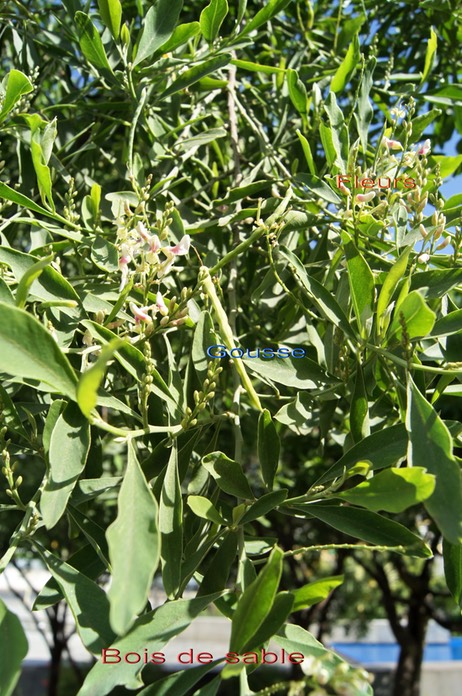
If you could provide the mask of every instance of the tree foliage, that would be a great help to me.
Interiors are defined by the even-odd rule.
[[[433,527],[446,539],[446,575],[450,589],[460,598],[460,546],[462,538],[462,481],[457,449],[462,426],[438,413],[440,398],[460,395],[460,195],[446,200],[439,191],[444,178],[460,169],[462,158],[437,153],[456,128],[460,132],[460,12],[449,2],[351,2],[348,6],[294,1],[188,3],[180,0],[47,3],[34,0],[2,8],[4,77],[0,115],[3,152],[0,266],[0,355],[4,489],[1,493],[3,570],[16,553],[27,551],[40,559],[53,576],[36,605],[66,600],[86,649],[100,658],[102,649],[156,652],[212,605],[232,621],[230,651],[260,653],[271,639],[282,648],[310,656],[300,688],[323,681],[331,693],[373,693],[363,673],[347,666],[298,624],[298,613],[333,589],[298,582],[304,560],[329,545],[329,529],[340,535],[334,546],[430,559]],[[98,659],[81,687],[80,696],[144,686],[142,664],[124,663],[113,670]],[[239,679],[241,693],[249,693],[255,665],[222,663],[206,693],[217,693],[221,679]],[[168,601],[153,609],[147,601],[153,576],[161,579]],[[248,357],[217,358],[206,351],[213,345],[252,351]],[[170,678],[182,694],[195,685],[179,674]],[[302,346],[306,356],[272,357],[270,349],[287,353]],[[14,685],[19,664],[13,659],[7,681]],[[413,512],[406,527],[396,517],[405,510]],[[286,569],[296,568],[292,585]],[[110,590],[101,583],[110,574]]]

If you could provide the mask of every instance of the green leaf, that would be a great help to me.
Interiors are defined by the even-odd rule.
[[[427,558],[432,556],[431,550],[418,535],[414,534],[401,524],[381,516],[376,513],[348,506],[326,505],[316,504],[297,505],[296,509],[302,511],[319,519],[340,532],[374,545],[390,547],[405,547],[394,549],[403,554],[423,558]]]
[[[159,528],[161,539],[161,552],[162,574],[164,589],[169,599],[173,599],[177,595],[181,582],[181,569],[183,553],[183,505],[178,466],[178,460],[177,441],[174,442],[163,482],[159,510]]]
[[[361,58],[359,39],[357,34],[355,34],[351,42],[345,57],[341,64],[338,68],[332,80],[330,90],[335,93],[342,92],[356,70]]]
[[[102,270],[110,273],[115,272],[119,269],[117,246],[100,236],[96,236],[91,249],[91,257],[96,266]]]
[[[53,254],[42,258],[41,260],[34,264],[25,272],[20,281],[16,290],[16,305],[20,308],[24,308],[32,283],[39,277],[44,269],[50,264],[54,257]]]
[[[90,544],[94,549],[96,553],[99,557],[105,569],[110,567],[109,558],[109,551],[105,534],[105,530],[101,527],[89,517],[81,512],[78,508],[70,505],[68,511],[70,518],[83,533]]]
[[[230,459],[221,452],[213,452],[203,457],[202,463],[205,468],[215,480],[219,488],[225,492],[238,498],[248,499],[253,500],[254,498],[247,479],[240,464]]]
[[[332,294],[320,283],[309,275],[306,271],[299,258],[288,249],[282,246],[279,253],[289,262],[293,274],[312,302],[327,319],[342,330],[348,336],[354,339],[355,335],[346,316]]]
[[[201,314],[195,328],[192,349],[192,358],[194,366],[200,380],[202,381],[206,378],[207,374],[209,358],[207,354],[207,348],[216,343],[215,334],[213,327],[213,321],[209,312],[204,310]]]
[[[462,544],[452,544],[445,539],[444,538],[443,543],[444,573],[447,585],[457,604],[462,608]]]
[[[190,495],[187,500],[187,503],[196,516],[213,522],[220,525],[224,525],[225,523],[223,519],[211,501],[202,496]]]
[[[101,18],[105,25],[110,31],[112,35],[116,40],[119,36],[122,14],[122,6],[120,0],[98,0],[98,6]]]
[[[191,39],[198,35],[200,31],[200,26],[199,22],[195,21],[194,22],[186,23],[177,26],[169,40],[164,43],[158,50],[163,54],[174,51],[178,47],[186,43]]]
[[[262,496],[248,508],[243,517],[238,521],[242,525],[265,516],[269,512],[279,506],[286,498],[288,493],[287,489],[282,489],[277,491],[273,491]]]
[[[271,381],[288,386],[304,389],[315,389],[325,384],[333,384],[338,383],[336,379],[327,375],[325,371],[314,361],[307,357],[299,358],[281,358],[275,357],[270,359],[250,358],[243,358],[242,361],[248,369],[258,375],[265,381]]]
[[[158,505],[137,460],[132,442],[128,446],[128,458],[127,469],[123,479],[118,498],[118,512],[116,520],[111,524],[106,533],[112,570],[112,581],[108,594],[110,605],[110,623],[116,633],[121,636],[129,629],[138,614],[145,608],[154,574],[159,562]]]
[[[176,672],[152,684],[139,692],[137,696],[187,696],[191,693],[191,689],[209,672],[218,666],[222,660],[214,660],[214,661],[204,665]]]
[[[34,115],[25,117],[31,129],[31,142],[30,142],[32,161],[35,171],[40,194],[43,204],[55,212],[55,208],[52,195],[52,188],[51,171],[48,165],[52,150],[52,147],[57,135],[56,119],[48,123],[35,113]]]
[[[355,487],[339,493],[335,496],[354,504],[361,506],[373,511],[384,511],[398,513],[428,498],[433,492],[435,488],[435,476],[426,472],[423,467],[413,467],[411,468],[389,468],[359,484]]]
[[[335,191],[320,178],[311,174],[305,174],[297,174],[294,178],[296,183],[301,183],[303,187],[303,191],[308,193],[311,198],[320,198],[336,205],[340,204],[341,200]]]
[[[438,415],[433,407],[418,390],[411,378],[409,378],[408,391],[408,406],[406,418],[406,426],[409,436],[408,458],[410,465],[414,467],[423,466],[432,474],[436,475],[436,486],[433,494],[425,503],[426,510],[431,514],[444,537],[452,544],[459,544],[462,540],[462,477],[460,467],[453,455],[452,450],[453,443],[449,430]]]
[[[33,86],[29,79],[20,71],[16,69],[11,69],[8,75],[2,107],[0,113],[0,124],[15,106],[23,95],[33,92]]]
[[[317,480],[315,485],[323,484],[336,478],[347,472],[359,462],[368,461],[372,469],[376,470],[395,465],[406,456],[408,441],[407,433],[404,424],[398,424],[374,433],[361,441],[349,450]]]
[[[344,582],[344,575],[334,576],[326,577],[308,584],[307,584],[293,592],[294,598],[294,603],[292,611],[299,611],[309,607],[326,599],[333,590]]]
[[[41,497],[40,508],[45,525],[48,529],[53,528],[63,515],[70,495],[85,466],[90,445],[90,428],[88,422],[82,415],[76,404],[70,402],[58,418],[51,434],[49,453],[49,468],[44,488]]]
[[[351,403],[350,416],[350,428],[354,442],[358,442],[370,435],[369,412],[368,397],[365,385],[362,367],[358,363],[355,383],[355,387]]]
[[[453,175],[456,170],[462,165],[462,155],[452,156],[433,155],[432,157],[439,166],[440,168],[440,176],[444,179],[449,177]]]
[[[84,56],[94,67],[112,72],[101,38],[97,30],[88,15],[80,11],[75,14],[75,20],[77,27],[80,47]]]
[[[462,329],[462,309],[451,312],[437,320],[435,323],[431,333],[432,336],[445,336],[459,333]]]
[[[424,69],[422,74],[421,83],[422,84],[425,82],[432,69],[433,64],[437,49],[437,35],[432,26],[430,29],[430,37],[427,43],[427,47],[426,51]]]
[[[258,424],[257,447],[259,460],[264,482],[269,489],[272,490],[274,478],[278,467],[280,448],[280,441],[270,412],[264,408],[259,417]]]
[[[416,290],[421,288],[424,289],[424,294],[426,298],[431,299],[441,297],[462,283],[462,268],[452,268],[447,270],[438,270],[426,271],[412,274],[411,281],[411,289]]]
[[[313,399],[307,392],[299,391],[294,399],[285,404],[275,415],[274,419],[288,426],[298,434],[306,435],[312,428],[311,419],[313,404]]]
[[[70,283],[57,271],[48,265],[43,268],[40,278],[33,282],[30,291],[33,296],[45,301],[69,301],[76,305],[80,305],[80,301],[79,297]],[[17,282],[20,284],[23,277],[37,262],[37,257],[17,250],[5,247],[0,247],[0,262],[5,263],[10,267]]]
[[[140,38],[136,55],[133,65],[135,66],[151,56],[164,44],[169,40],[172,35],[177,24],[178,20],[183,4],[183,0],[158,0],[155,5],[150,7],[143,21],[143,32]]]
[[[218,70],[228,64],[231,60],[231,56],[227,54],[223,54],[211,59],[205,61],[185,71],[159,96],[159,100],[165,99],[167,97],[190,86],[200,80],[204,77]]]
[[[260,26],[269,21],[289,4],[290,0],[269,0],[262,9],[258,11],[254,17],[248,22],[238,36],[241,37],[260,27]]]
[[[40,322],[23,310],[0,302],[0,371],[10,376],[41,381],[40,388],[46,391],[57,392],[75,400],[75,394],[77,379],[73,369],[65,356],[51,335]]]
[[[298,112],[303,115],[306,115],[308,106],[307,94],[305,86],[303,82],[299,78],[297,71],[290,68],[287,72],[287,82],[290,99]]]
[[[364,337],[368,334],[367,324],[368,320],[372,315],[372,308],[374,300],[374,277],[369,266],[353,242],[348,234],[344,232],[342,237],[347,263],[348,276],[353,305],[358,323],[361,333]]]
[[[0,653],[1,690],[2,696],[12,696],[21,673],[21,664],[28,651],[28,642],[19,618],[9,610],[0,597],[0,642],[2,646]]]
[[[211,0],[209,5],[201,12],[200,19],[200,28],[203,36],[209,43],[213,43],[217,36],[223,22],[228,13],[229,9],[227,0]]]
[[[301,143],[304,155],[311,175],[316,176],[317,172],[312,153],[310,144],[304,135],[297,129],[296,132],[299,139]],[[318,180],[322,183],[322,180]]]
[[[102,347],[100,355],[95,363],[81,375],[76,391],[77,399],[78,404],[83,414],[89,419],[98,401],[98,391],[105,375],[107,365],[116,351],[126,345],[124,340],[117,338]]]
[[[277,66],[258,63],[246,60],[234,59],[230,63],[241,69],[246,70],[252,72],[261,72],[267,74],[284,73],[285,69]]]
[[[79,549],[76,553],[69,557],[68,561],[71,566],[82,573],[90,579],[97,579],[106,568],[89,543]],[[33,611],[44,610],[62,600],[64,596],[58,584],[52,576],[44,586],[35,599],[32,608]]]
[[[19,435],[27,441],[29,441],[30,434],[26,430],[23,425],[17,409],[11,398],[0,382],[0,411],[2,415],[2,426],[8,428],[13,433]]]
[[[230,651],[241,653],[244,646],[248,646],[272,608],[282,573],[283,551],[275,546],[266,564],[257,577],[247,588],[240,597],[233,617],[230,642]]]
[[[11,305],[15,305],[15,301],[12,293],[8,284],[4,280],[3,278],[0,278],[0,301]]]
[[[363,154],[366,155],[368,139],[369,127],[373,117],[373,109],[371,105],[369,96],[373,85],[373,74],[378,60],[373,56],[368,61],[362,78],[358,102],[358,107],[354,114],[361,143]]]
[[[229,531],[224,538],[219,542],[219,546],[213,557],[207,567],[197,595],[198,597],[218,591],[222,591],[225,587],[238,551],[238,531]]]
[[[324,107],[329,119],[330,126],[320,130],[321,139],[326,150],[326,155],[329,155],[329,160],[334,169],[331,174],[347,172],[347,165],[350,152],[349,137],[349,132],[345,120],[344,114],[342,110],[338,105],[335,94],[332,90],[329,94]],[[335,153],[335,159],[332,159],[332,152]]]
[[[399,282],[405,273],[409,256],[412,249],[411,245],[405,250],[393,265],[386,275],[377,302],[377,316],[380,326],[383,327],[383,317],[390,304],[394,292]]]
[[[49,217],[62,224],[63,220],[60,216],[49,210],[35,203],[34,201],[23,194],[13,189],[3,182],[0,182],[0,199],[2,198],[11,201],[36,213]]]
[[[143,655],[145,647],[149,653],[161,650],[165,644],[188,627],[195,617],[199,615],[205,608],[219,597],[221,593],[213,594],[189,600],[180,600],[168,602],[155,610],[142,615],[135,623],[129,632],[110,647],[119,650],[121,655],[130,652],[138,652]],[[127,663],[123,660],[112,668],[101,661],[97,662],[90,671],[80,691],[78,696],[105,696],[111,693],[116,686],[122,685],[130,689],[138,688],[143,685],[138,675],[144,667],[144,663]]]
[[[273,604],[269,612],[257,630],[248,643],[242,646],[241,653],[254,650],[269,641],[287,620],[289,614],[293,611],[294,597],[292,593],[286,591],[278,593],[274,598]]]
[[[109,623],[109,603],[105,592],[98,584],[74,568],[69,564],[59,559],[34,540],[33,545],[60,587],[74,618],[79,635],[86,648],[96,655],[100,654],[102,649],[111,644],[115,637]]]
[[[387,333],[387,343],[394,343],[401,341],[403,332],[402,322],[405,323],[407,335],[411,339],[419,337],[424,337],[431,333],[436,319],[436,315],[428,306],[418,291],[411,291],[395,311],[392,322]]]
[[[137,348],[129,343],[129,341],[124,341],[116,351],[115,356],[122,366],[134,377],[139,380],[142,378],[146,371],[146,363],[142,352]],[[103,346],[111,344],[118,340],[118,335],[106,327],[89,320],[83,320],[82,325],[89,330],[92,337],[102,342]],[[168,387],[159,375],[159,377],[168,393]]]

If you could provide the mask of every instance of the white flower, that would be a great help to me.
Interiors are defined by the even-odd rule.
[[[129,302],[129,306],[135,318],[136,323],[138,324],[142,321],[148,322],[152,322],[152,317],[148,313],[150,307],[137,307],[133,302]]]
[[[385,137],[382,138],[382,143],[387,149],[392,150],[402,150],[403,148],[400,142],[395,140],[389,139]]]
[[[403,166],[409,168],[413,166],[415,162],[416,157],[416,153],[413,151],[409,151],[404,154],[403,159]]]
[[[186,255],[189,251],[191,240],[190,235],[184,235],[178,244],[174,246],[170,247],[165,247],[164,251],[171,252],[175,256]]]
[[[428,253],[424,253],[419,255],[418,260],[417,258],[418,263],[425,264],[430,260],[430,256]]]
[[[169,271],[173,264],[175,260],[175,255],[168,250],[168,248],[163,248],[162,251],[166,254],[167,258],[160,266],[157,272],[157,276],[159,279],[164,277]]]
[[[144,242],[149,242],[150,240],[150,236],[147,229],[141,220],[136,226],[135,229],[138,234]]]
[[[161,244],[159,239],[157,235],[155,234],[149,238],[149,242],[150,250],[151,252],[156,253],[161,248]]]
[[[168,315],[169,310],[160,292],[157,292],[156,299],[156,307],[159,312],[164,316]]]
[[[404,109],[401,109],[397,107],[393,107],[390,111],[390,115],[391,115],[393,120],[397,120],[404,117],[406,113]]]
[[[423,156],[427,155],[431,150],[431,143],[429,139],[426,139],[423,145],[422,145],[418,148],[417,153],[418,155]]]

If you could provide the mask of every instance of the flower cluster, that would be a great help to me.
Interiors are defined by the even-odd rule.
[[[356,668],[344,662],[334,665],[330,654],[321,657],[307,656],[301,666],[303,672],[312,679],[316,686],[315,690],[310,692],[312,696],[326,696],[332,692],[340,696],[358,696],[368,693],[372,676],[365,670],[361,668]],[[322,687],[328,687],[328,691]]]
[[[149,298],[153,284],[157,285],[156,301],[141,307],[133,301],[129,301],[129,307],[134,319],[136,333],[141,333],[151,328],[154,319],[160,314],[160,326],[178,326],[186,321],[187,311],[186,302],[188,298],[182,293],[180,305],[176,305],[176,296],[166,300],[159,288],[171,271],[177,258],[188,254],[191,242],[190,235],[183,235],[178,243],[170,244],[168,239],[173,203],[168,203],[162,217],[156,221],[153,229],[150,228],[144,199],[142,200],[133,213],[127,201],[117,219],[117,245],[119,253],[119,268],[121,273],[120,292],[132,281],[135,288],[142,289],[145,297]]]
[[[120,254],[119,259],[119,267],[122,275],[121,279],[120,290],[124,288],[129,278],[130,272],[144,274],[150,278],[163,279],[169,272],[175,261],[176,257],[188,254],[190,246],[190,235],[184,235],[178,244],[172,246],[168,245],[163,245],[158,235],[150,233],[143,222],[139,221],[134,228],[127,231],[126,227],[120,228],[118,236]]]

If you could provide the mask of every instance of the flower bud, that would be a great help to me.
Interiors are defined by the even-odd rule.
[[[376,192],[372,191],[367,192],[369,193],[361,194],[357,194],[355,198],[357,203],[369,202],[375,198],[376,194]]]
[[[424,238],[427,236],[428,232],[423,224],[420,224],[419,226],[419,230],[422,237]]]
[[[437,248],[439,250],[441,250],[448,246],[451,240],[451,239],[448,235],[443,241]]]

